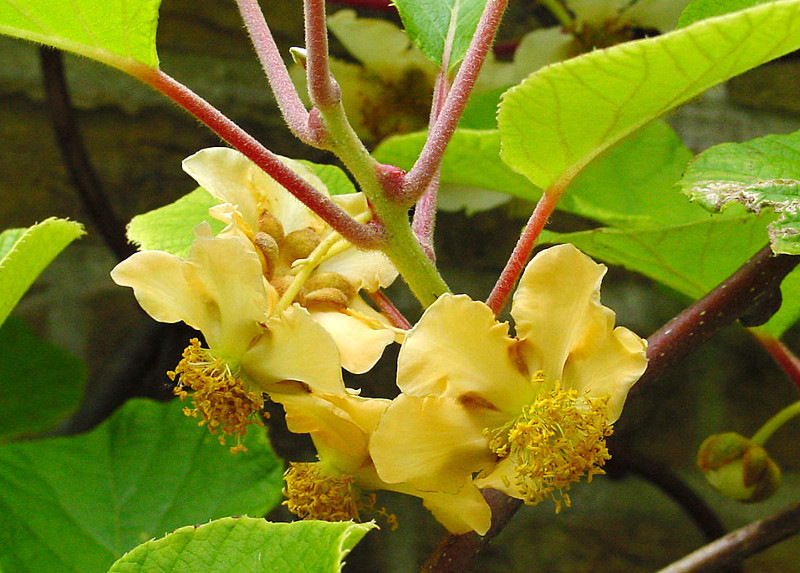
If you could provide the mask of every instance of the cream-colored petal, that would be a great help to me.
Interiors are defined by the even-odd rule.
[[[235,206],[241,214],[245,222],[253,229],[257,229],[258,215],[259,188],[263,181],[258,175],[259,169],[242,154],[232,149],[220,147],[214,147],[201,150],[182,161],[183,169],[214,197],[222,203],[229,203]],[[272,185],[278,185],[273,180],[264,174],[264,178],[269,179]]]
[[[379,288],[391,285],[398,275],[397,270],[385,254],[379,251],[364,251],[351,247],[324,261],[318,268],[322,271],[335,272],[345,277],[353,286],[357,290],[364,290],[368,292],[376,292]]]
[[[677,24],[680,15],[690,0],[639,0],[624,11],[624,18],[633,22],[640,28],[653,28],[658,30],[663,33],[674,29]]]
[[[271,318],[266,322],[266,332],[246,353],[242,360],[242,368],[249,379],[263,391],[268,392],[273,384],[286,380],[300,381],[309,386],[311,390],[322,394],[345,395],[346,391],[342,380],[338,350],[333,340],[326,330],[311,318],[307,311],[296,304],[285,310],[282,314]]]
[[[628,391],[643,373],[647,366],[646,349],[647,345],[645,341],[626,328],[618,327],[612,331],[600,332],[595,340],[587,337],[588,347],[574,347],[564,367],[563,380],[565,386],[574,388],[580,393],[585,393],[595,396],[610,395],[608,417],[610,424],[618,419],[623,407]]]
[[[437,520],[452,534],[462,534],[474,531],[480,535],[485,535],[491,524],[491,510],[483,496],[471,480],[466,480],[464,486],[455,494],[449,494],[438,492],[422,495],[424,506],[429,509]]]
[[[235,205],[245,222],[254,230],[258,229],[258,217],[261,209],[266,209],[282,222],[285,233],[308,227],[322,230],[324,223],[283,187],[247,158],[236,150],[221,147],[204,149],[184,160],[182,168],[204,188],[221,202]],[[326,193],[325,185],[307,168],[301,164],[285,158],[280,159],[319,190]]]
[[[533,393],[528,378],[520,372],[513,360],[514,340],[507,336],[508,324],[495,321],[493,312],[485,304],[471,300],[468,296],[444,294],[431,305],[407,335],[398,359],[398,385],[404,393],[417,396],[444,396],[459,398],[466,394],[474,395],[489,402],[496,408],[511,415],[516,415],[521,407],[532,399]]]
[[[586,23],[595,26],[601,26],[607,22],[618,19],[621,9],[631,0],[566,0],[566,5],[574,14],[579,23]]]
[[[351,474],[363,466],[368,457],[368,434],[349,414],[322,396],[305,392],[291,394],[272,392],[270,398],[283,406],[286,413],[286,420],[289,430],[295,433],[308,433],[314,442],[321,461],[333,466],[340,472]]]
[[[610,332],[614,325],[614,312],[600,304],[599,286],[606,271],[605,265],[597,264],[570,244],[565,244],[543,250],[537,254],[526,267],[514,296],[511,313],[514,319],[517,335],[523,342],[522,351],[532,373],[541,369],[549,380],[561,380],[565,362],[573,349],[588,346],[590,338],[604,332]]]
[[[454,400],[440,397],[421,398],[402,394],[393,400],[381,419],[370,441],[370,453],[380,478],[388,483],[406,482],[420,490],[453,493],[460,491],[465,479],[473,473],[489,467],[494,463],[496,457],[489,451],[487,439],[483,434],[483,429],[492,423],[483,421],[486,413],[468,411]]]
[[[157,251],[147,251],[136,254],[119,264],[112,272],[112,278],[120,285],[133,287],[137,298],[144,309],[157,320],[171,323],[180,320],[202,331],[209,346],[225,356],[238,357],[243,353],[254,336],[260,332],[259,322],[264,320],[271,309],[260,262],[250,243],[238,237],[211,237],[201,228],[185,260]]]
[[[511,497],[522,499],[522,495],[518,487],[514,485],[514,478],[516,474],[516,466],[509,458],[505,458],[495,465],[491,471],[479,477],[474,480],[475,485],[479,488],[484,489],[488,488],[495,489]]]
[[[355,374],[361,374],[371,369],[381,356],[385,347],[394,341],[395,335],[393,331],[387,327],[379,328],[354,316],[338,310],[318,310],[312,309],[309,314],[330,333],[337,345],[341,359],[342,367]]]
[[[385,20],[369,18],[358,18],[354,10],[341,10],[328,18],[329,28],[350,53],[372,72],[378,74],[386,80],[393,80],[399,77],[407,67],[415,67],[425,70],[432,76],[436,73],[435,67],[410,41],[407,35],[395,25]],[[379,45],[381,49],[374,49]]]

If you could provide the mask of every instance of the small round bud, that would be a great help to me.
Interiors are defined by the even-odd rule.
[[[763,447],[757,445],[750,440],[736,433],[729,432],[711,436],[704,441],[699,450],[697,463],[710,485],[725,496],[746,503],[758,502],[770,498],[781,484],[781,471]]]
[[[264,274],[268,279],[274,276],[276,268],[278,264],[279,256],[279,247],[273,236],[265,232],[258,232],[254,234],[253,242],[263,256],[264,262]]]
[[[303,259],[308,257],[320,243],[320,238],[316,231],[309,227],[293,231],[285,236],[283,240],[280,244],[281,254],[285,261],[289,264],[298,259]]]
[[[347,308],[348,298],[344,293],[338,289],[331,287],[325,287],[308,292],[305,297],[304,305],[309,306],[315,304],[326,304],[331,305],[343,310]]]
[[[291,286],[294,280],[294,277],[290,275],[278,276],[269,282],[274,287],[277,292],[279,297],[282,297]],[[302,287],[292,301],[300,304],[304,304],[305,295],[306,289]]]
[[[334,288],[342,292],[348,300],[356,294],[356,290],[347,278],[336,272],[316,270],[305,283],[306,288],[310,291],[326,288]]]
[[[258,225],[259,231],[263,232],[271,236],[276,241],[280,241],[284,238],[285,234],[283,226],[280,220],[267,209],[262,208],[259,213],[258,220]]]

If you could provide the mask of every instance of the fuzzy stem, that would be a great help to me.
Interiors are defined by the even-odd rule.
[[[442,161],[445,150],[456,128],[476,80],[481,67],[494,39],[508,0],[489,0],[483,12],[475,33],[436,123],[432,127],[419,157],[408,174],[399,200],[405,201],[409,205],[415,203],[428,187]]]
[[[324,0],[304,0],[305,34],[307,54],[307,80],[309,96],[313,104],[322,111],[340,104],[341,98],[341,91],[330,73],[328,49],[327,26]]]
[[[488,298],[486,303],[495,313],[499,314],[525,267],[541,231],[554,210],[563,191],[549,190],[542,195],[522,233],[507,263]]]
[[[259,5],[257,0],[237,0],[237,4],[260,62],[282,115],[292,133],[302,141],[310,145],[319,147],[318,139],[309,127],[309,115],[296,90]]]
[[[410,323],[400,311],[381,290],[373,292],[367,294],[373,302],[378,308],[390,321],[392,325],[403,330],[409,330],[412,326]]]
[[[386,239],[380,247],[391,260],[414,294],[424,306],[428,306],[449,289],[436,268],[414,235],[408,220],[408,207],[393,200],[387,190],[394,182],[385,176],[385,169],[371,155],[357,135],[348,120],[341,101],[339,89],[329,72],[325,23],[324,0],[305,0],[306,22],[307,62],[309,93],[322,126],[325,130],[328,148],[337,155],[356,180],[369,201],[373,211],[383,227]]]
[[[367,224],[360,224],[328,197],[321,193],[284,164],[280,159],[218,110],[188,88],[160,70],[137,64],[126,66],[125,71],[170,98],[208,127],[224,140],[247,157],[329,224],[337,232],[356,246],[365,249],[383,248],[386,238],[380,224],[374,221]]]
[[[772,336],[761,329],[755,328],[748,329],[755,338],[789,377],[798,389],[800,389],[800,359],[779,339]]]
[[[434,239],[440,170],[438,167],[425,192],[417,203],[414,213],[412,227],[416,236],[431,260],[435,261]],[[434,125],[440,114],[451,85],[450,77],[447,72],[447,62],[449,62],[449,49],[446,49],[443,58],[443,64],[437,76],[430,116],[429,124]]]

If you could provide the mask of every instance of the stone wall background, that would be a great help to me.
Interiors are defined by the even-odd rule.
[[[90,234],[63,253],[35,285],[17,311],[42,334],[89,361],[91,372],[86,404],[96,405],[158,329],[136,306],[128,289],[117,288],[107,276],[115,261],[98,236],[76,198],[55,146],[45,107],[36,46],[0,37],[0,229],[31,224],[52,215],[84,221]],[[730,328],[694,355],[672,375],[655,384],[647,396],[631,402],[616,431],[627,447],[675,467],[720,513],[729,527],[736,527],[790,503],[798,490],[798,422],[788,425],[770,443],[770,450],[786,472],[786,485],[773,500],[758,506],[741,506],[720,498],[705,486],[693,463],[696,447],[707,434],[730,429],[749,434],[778,409],[799,398],[796,390],[740,328]],[[523,509],[486,555],[481,566],[486,572],[646,572],[663,566],[703,543],[693,525],[671,501],[649,484],[631,476],[598,479],[589,487],[575,487],[573,509],[556,517],[547,505]],[[101,179],[122,220],[170,202],[194,188],[194,182],[180,170],[180,160],[201,148],[218,144],[216,137],[164,98],[125,76],[89,61],[66,56],[66,69],[84,138]],[[301,148],[282,125],[232,3],[164,0],[159,33],[161,67],[218,106],[275,152],[324,160],[324,155]],[[676,112],[670,121],[696,151],[723,141],[739,141],[770,133],[787,133],[800,127],[799,69],[796,61],[788,59],[741,78]],[[461,214],[442,214],[439,225],[438,244],[443,271],[455,289],[485,297],[498,273],[522,223],[503,209],[468,217]],[[413,572],[442,532],[429,516],[415,504],[389,496],[385,500],[401,519],[400,533],[378,532],[367,537],[349,559],[349,571]],[[647,336],[685,305],[649,282],[618,269],[611,269],[603,301],[617,311],[620,322]],[[302,3],[292,0],[271,0],[262,4],[284,54],[289,46],[300,44]],[[149,354],[148,377],[134,392],[153,395],[165,390],[163,372],[174,365],[187,337],[181,331],[158,339],[164,347]],[[798,571],[800,541],[794,538],[747,562],[748,572]],[[305,442],[295,442],[275,428],[276,448],[290,455],[310,455]],[[376,382],[357,379],[354,384],[391,386],[391,374],[385,370],[374,375]],[[800,332],[795,328],[786,338],[791,347],[800,350]]]

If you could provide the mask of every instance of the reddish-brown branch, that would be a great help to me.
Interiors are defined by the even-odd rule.
[[[760,299],[771,294],[800,262],[800,256],[774,255],[767,244],[739,269],[705,296],[690,306],[648,338],[648,369],[632,389],[631,397],[641,392],[655,379],[689,354],[722,328],[732,323],[759,305]]]
[[[173,78],[159,70],[140,65],[133,65],[126,71],[171,99],[203,123],[229,144],[247,157],[307,206],[316,213],[341,235],[356,246],[366,249],[381,248],[387,241],[382,225],[375,221],[365,224],[360,224],[328,197],[320,192],[289,168],[274,154],[209,103]]]
[[[800,360],[781,340],[759,331],[751,329],[750,332],[775,361],[784,371],[789,377],[800,391]]]
[[[680,560],[663,569],[658,573],[709,573],[720,570],[723,566],[734,563],[770,547],[800,532],[800,504],[794,504],[772,516],[749,524],[691,553]]]
[[[507,263],[488,298],[486,303],[495,313],[499,314],[525,267],[538,238],[548,219],[554,210],[561,195],[559,192],[543,194],[530,217]]]

